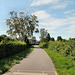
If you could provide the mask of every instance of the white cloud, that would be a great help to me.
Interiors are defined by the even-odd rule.
[[[58,0],[33,0],[32,4],[30,5],[33,6],[39,6],[45,4],[54,3],[60,1]]]
[[[68,27],[66,27],[63,29],[62,30],[68,33],[75,33],[75,16],[73,17],[69,17],[65,19],[66,24],[67,22]]]
[[[62,29],[60,30],[66,33],[68,33],[75,34],[75,23],[73,26],[73,24],[69,26],[64,28],[65,29]]]
[[[39,26],[41,26],[42,29],[42,27],[46,29],[51,33],[63,32],[66,33],[75,33],[75,16],[73,17],[71,17],[73,16],[64,18],[58,19],[60,18],[55,18],[51,15],[53,14],[50,14],[43,10],[41,10],[33,13],[36,15],[38,15],[36,16],[40,19]],[[69,27],[68,28],[68,26],[69,26]],[[57,31],[56,32],[56,30],[57,30]]]
[[[59,9],[64,8],[69,4],[65,3],[59,3],[54,5],[50,8],[55,9]]]
[[[43,19],[41,20],[46,19],[47,19],[51,17],[51,15],[47,13],[47,12],[43,10],[38,10],[40,11],[34,12],[31,14],[34,15],[38,16],[38,19]]]
[[[75,25],[71,25],[71,26],[67,28],[69,30],[66,32],[71,33],[75,33]]]
[[[75,10],[68,10],[70,11],[66,11],[63,13],[68,14],[68,16],[75,16]]]
[[[54,19],[52,23],[51,22],[51,26],[53,24],[56,30],[57,27],[57,29],[60,28],[58,31],[66,33],[75,33],[75,16],[73,17],[68,17],[64,19]]]
[[[52,5],[51,8],[54,9],[61,9],[67,7],[70,3],[71,5],[71,1],[69,0],[58,0],[58,2]]]
[[[67,14],[73,12],[75,12],[75,10],[70,10],[63,13]]]
[[[33,0],[31,4],[31,6],[39,6],[47,4],[51,5],[50,6],[50,8],[55,9],[60,9],[64,8],[68,6],[68,4],[71,4],[71,0],[69,3],[69,0]]]

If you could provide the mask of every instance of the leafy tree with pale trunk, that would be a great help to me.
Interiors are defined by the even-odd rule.
[[[33,32],[36,31],[34,32],[39,32],[37,27],[38,25],[38,21],[36,16],[34,15],[25,15],[24,12],[20,12],[19,15],[17,12],[11,11],[13,12],[10,12],[11,17],[8,19],[6,19],[6,24],[7,24],[9,28],[10,29],[6,32],[12,36],[17,37],[18,36],[22,38],[21,40],[24,41],[25,37],[27,38],[33,36]]]

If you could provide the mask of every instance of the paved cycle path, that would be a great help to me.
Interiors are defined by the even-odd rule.
[[[10,70],[11,71],[4,74],[5,75],[57,75],[57,73],[55,69],[54,65],[52,61],[45,51],[41,48],[39,48],[36,44],[34,47],[34,50],[25,58],[21,61],[20,62],[20,63],[13,66]]]

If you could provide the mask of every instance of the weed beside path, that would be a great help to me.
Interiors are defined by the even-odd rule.
[[[30,53],[32,52],[33,48],[32,46],[31,48],[29,48],[26,50],[22,52],[18,53],[15,55],[5,58],[1,59],[0,62],[0,75],[1,75],[10,69],[13,65],[17,64]]]
[[[58,73],[58,75],[74,75],[75,73],[75,61],[72,61],[68,59],[60,54],[59,54],[54,51],[50,50],[46,48],[44,48],[44,49],[50,57],[52,60]]]
[[[50,41],[46,43],[47,42],[42,43],[41,42],[39,46],[43,48],[45,50],[52,60],[55,66],[58,73],[58,75],[75,75],[75,40],[68,40],[64,41]]]

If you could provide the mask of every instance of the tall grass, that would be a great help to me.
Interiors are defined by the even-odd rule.
[[[45,49],[45,50],[51,58],[53,62],[58,73],[58,75],[75,75],[75,41],[74,40],[70,40],[65,42],[58,41],[54,41],[56,42],[51,41],[47,43],[41,43],[40,46],[41,47],[44,49]]]

